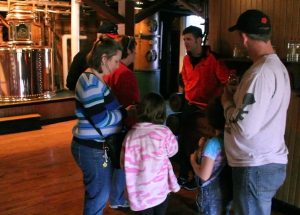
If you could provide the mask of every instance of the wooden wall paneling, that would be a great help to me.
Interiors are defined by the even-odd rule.
[[[295,172],[295,174],[293,178],[294,190],[293,188],[294,195],[293,195],[291,200],[295,203],[293,204],[300,208],[300,173],[299,169],[300,161],[300,99],[298,96],[297,98],[297,105],[298,109],[296,115],[297,116],[296,133],[294,143],[294,148],[293,155],[294,153],[293,160],[293,172]]]
[[[240,0],[231,0],[231,8],[230,12],[231,14],[231,18],[226,29],[228,33],[228,38],[230,38],[230,52],[229,56],[232,56],[233,49],[234,45],[238,43],[239,44],[241,43],[237,33],[232,32],[228,32],[228,28],[234,25],[235,25],[236,22],[240,14],[241,3]]]
[[[283,26],[285,29],[286,34],[285,35],[287,41],[286,42],[286,46],[287,44],[291,39],[292,37],[293,21],[293,15],[292,17],[293,11],[293,0],[289,0],[291,1],[286,1],[286,15],[287,16],[283,17],[285,21],[285,25]]]
[[[290,140],[293,133],[292,130],[293,130],[292,127],[293,119],[290,115],[291,112],[292,114],[295,110],[296,106],[294,104],[293,106],[293,101],[291,98],[291,100],[288,111],[287,119],[286,124],[285,139],[289,152],[291,149],[291,147],[289,145],[289,140]],[[280,199],[286,201],[287,201],[288,198],[287,197],[288,195],[289,185],[288,181],[290,180],[289,177],[291,170],[292,170],[290,165],[288,165],[287,168],[287,176],[285,182],[282,187],[278,191],[276,196]],[[288,158],[290,161],[291,154],[292,153],[289,153]],[[292,96],[293,98],[293,93]]]
[[[275,49],[275,50],[278,54],[281,53],[281,58],[285,58],[285,45],[284,36],[280,37],[276,36],[277,35],[281,35],[285,34],[284,28],[283,27],[284,23],[282,17],[283,16],[285,16],[286,12],[284,8],[285,8],[286,1],[278,0],[274,0],[274,4],[277,5],[273,8],[273,12],[272,23],[271,23],[273,27],[272,34],[272,43]]]
[[[210,43],[215,50],[225,55],[231,56],[231,51],[234,43],[237,42],[227,30],[228,27],[235,23],[236,20],[239,15],[246,10],[252,8],[261,9],[269,15],[272,21],[273,29],[273,34],[272,41],[278,54],[281,58],[285,59],[287,42],[292,39],[292,35],[300,35],[299,31],[300,7],[300,1],[294,0],[287,1],[281,0],[242,0],[226,0],[219,2],[212,0],[210,4],[211,13],[210,18]],[[219,37],[214,36],[216,31],[220,33]],[[219,26],[220,27],[219,31],[214,28]],[[213,40],[218,38],[218,42]],[[215,23],[223,23],[220,25]],[[217,7],[219,12],[217,14]],[[293,13],[293,16],[289,15]]]
[[[254,5],[255,1],[249,0],[244,0],[246,10],[247,9],[252,9],[253,8],[252,3],[253,3]],[[242,10],[241,13],[243,12]]]
[[[289,140],[288,140],[290,148],[290,154],[289,158],[290,172],[288,175],[290,176],[288,181],[285,183],[288,183],[289,187],[288,192],[288,197],[287,201],[292,203],[295,204],[295,195],[297,183],[300,183],[296,180],[298,172],[294,170],[298,169],[299,171],[299,166],[297,166],[296,158],[295,156],[297,148],[296,146],[298,141],[297,136],[298,138],[299,133],[298,128],[299,116],[300,112],[299,105],[299,98],[294,95],[293,94],[292,100],[293,98],[293,104],[294,104],[296,108],[294,110],[291,114],[292,120],[293,118],[292,125],[292,130],[293,134]]]
[[[291,13],[288,14],[287,17],[288,18],[290,19],[291,17],[291,22],[289,24],[291,34],[290,37],[291,40],[295,40],[299,35],[296,33],[298,33],[297,30],[297,25],[299,25],[299,18],[298,14],[299,14],[298,10],[296,10],[297,5],[298,7],[298,2],[300,1],[292,1],[291,8]]]
[[[231,43],[231,37],[229,37],[228,27],[230,26],[229,24],[231,21],[231,10],[221,10],[222,22],[223,23],[224,23],[221,27],[221,35],[224,35],[224,38],[221,37],[220,44],[221,42],[221,49],[225,51],[225,53],[231,53],[232,51],[230,43]],[[231,8],[232,4],[231,0],[225,0],[227,1],[222,1],[223,3],[222,8]]]
[[[293,204],[299,208],[300,208],[300,183],[299,183],[296,184],[295,195],[296,195],[295,198],[295,204]],[[300,163],[300,157],[299,153],[296,156],[295,156],[297,160],[297,165],[295,166],[299,167]],[[300,171],[297,171],[297,176],[296,181],[300,182],[298,181],[300,181]],[[299,140],[297,145],[298,145],[299,148],[299,142]],[[300,151],[299,150],[299,149],[298,149],[298,153]],[[298,137],[298,141],[299,139],[300,137]]]
[[[220,35],[219,31],[220,27],[220,18],[221,20],[220,13],[220,5],[216,2],[219,0],[210,0],[209,3],[209,30],[208,41],[208,45],[210,45],[213,50],[219,50],[218,44],[217,44],[220,39]]]
[[[288,158],[287,175],[285,182],[281,188],[276,196],[278,199],[291,204],[296,205],[295,198],[295,193],[297,184],[299,183],[298,180],[294,180],[297,178],[298,171],[294,171],[299,169],[295,160],[296,146],[299,139],[299,124],[300,116],[299,118],[300,112],[300,99],[293,92],[292,94],[291,100],[288,112],[288,117],[286,127],[286,133],[285,138],[286,142],[289,152]],[[300,204],[300,202],[297,203]]]
[[[256,3],[256,7],[254,8],[262,8],[262,4],[263,0],[257,0],[255,1]]]
[[[293,122],[297,125],[295,125],[295,129],[296,135],[295,133],[295,138],[293,141],[294,145],[293,156],[293,160],[291,161],[293,164],[293,173],[295,173],[291,175],[292,181],[292,185],[291,190],[292,192],[290,198],[291,196],[290,200],[295,203],[293,204],[300,208],[300,173],[299,169],[300,161],[300,98],[298,95],[296,99],[297,107],[297,113],[296,111],[295,116],[296,120]]]
[[[299,42],[300,44],[300,2],[299,0],[297,1],[295,0],[294,3],[295,3],[294,7],[294,11],[296,12],[293,13],[294,17],[294,26],[295,34],[294,34],[296,38],[295,38],[297,42]]]
[[[297,27],[298,42],[300,42],[300,26],[299,22],[300,18],[300,1],[297,1],[298,5],[297,3],[296,11],[298,11],[298,18],[295,20],[298,20],[297,25],[298,29]]]
[[[255,9],[257,8],[257,5],[258,1],[251,1],[250,7],[248,8]]]
[[[264,0],[262,3],[262,7],[261,9],[267,14],[271,17],[272,17],[272,9],[274,5],[273,2],[273,0]]]
[[[239,13],[240,13],[240,14],[248,9],[249,9],[251,8],[247,7],[247,0],[245,1],[241,0],[241,5]]]

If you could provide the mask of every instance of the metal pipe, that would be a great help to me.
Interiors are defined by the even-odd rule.
[[[67,42],[70,38],[71,40],[71,34],[65,34],[61,36],[62,40],[62,55],[63,77],[63,86],[66,90],[67,89],[66,85],[66,81],[68,73],[68,66],[69,68],[68,62],[70,62],[74,59],[72,57],[69,61],[68,56]],[[87,36],[83,35],[79,36],[79,38],[83,40],[83,39],[87,39]]]
[[[34,0],[26,0],[26,2],[23,2],[10,0],[9,3],[9,4],[18,3],[22,3],[38,5],[38,6],[43,5],[51,6],[62,7],[71,7],[70,3],[57,1],[48,1],[42,0],[44,1]]]
[[[66,15],[67,14],[71,14],[71,11],[69,10],[62,10],[64,11],[60,10],[54,10],[48,9],[47,12],[52,13],[58,14],[62,14]],[[40,12],[44,12],[46,10],[42,9],[34,9],[34,11]]]
[[[80,5],[78,1],[76,0],[72,0],[71,3],[71,55],[72,59],[78,53],[79,49],[79,44],[80,26]]]

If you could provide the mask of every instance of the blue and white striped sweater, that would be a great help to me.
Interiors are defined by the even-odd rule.
[[[78,122],[73,129],[73,135],[81,139],[92,139],[98,141],[102,141],[106,137],[114,133],[117,133],[121,128],[122,115],[120,109],[120,104],[114,96],[110,91],[106,84],[105,84],[97,77],[91,73],[82,73],[78,80],[75,91],[76,107],[76,115],[78,119]],[[102,132],[103,136],[100,135],[93,126],[89,122],[84,115],[87,115],[93,122]],[[83,114],[83,110],[85,114]]]

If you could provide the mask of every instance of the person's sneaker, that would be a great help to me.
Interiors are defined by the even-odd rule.
[[[130,206],[129,207],[129,203],[130,202],[126,201],[121,205],[109,205],[109,207],[113,209],[124,208],[129,208]]]
[[[181,187],[189,181],[187,179],[182,177],[178,177],[177,180],[178,183]]]
[[[187,182],[182,185],[182,189],[183,188],[190,191],[197,189],[197,185],[194,179],[192,180]]]

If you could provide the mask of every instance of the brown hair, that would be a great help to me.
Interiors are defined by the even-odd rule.
[[[156,124],[163,124],[166,118],[166,107],[165,102],[162,96],[156,93],[152,92],[147,94],[146,94],[138,105],[137,107],[137,111],[138,117],[140,122],[148,122]]]
[[[88,66],[100,72],[99,70],[101,63],[103,55],[107,55],[108,60],[109,59],[115,55],[119,49],[121,51],[123,50],[121,45],[119,43],[112,39],[108,38],[100,38],[99,40],[95,42],[91,50],[88,54],[87,57],[87,62]]]

